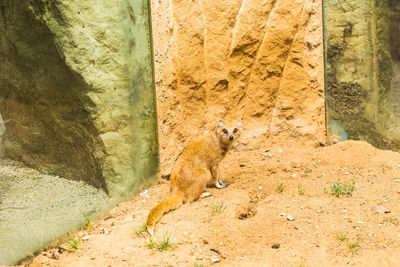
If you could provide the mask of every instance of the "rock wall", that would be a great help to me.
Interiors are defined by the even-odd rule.
[[[83,180],[99,188],[104,188],[114,197],[125,196],[135,191],[158,171],[158,152],[157,129],[150,32],[149,7],[147,1],[120,0],[111,2],[94,0],[86,1],[72,1],[22,0],[22,1],[0,1],[0,112],[6,122],[6,130],[2,149],[5,156],[23,162],[48,174],[55,174],[74,180]]]
[[[168,173],[175,157],[184,146],[213,127],[218,117],[230,118],[243,117],[244,131],[238,149],[250,149],[259,147],[268,140],[283,142],[288,138],[294,138],[300,142],[313,145],[325,142],[322,25],[320,0],[226,0],[209,1],[199,0],[190,1],[172,0],[168,1],[152,0],[152,11],[160,140],[160,149],[162,172]]]
[[[119,0],[112,3],[93,0],[83,2],[76,0],[70,1],[25,0],[0,2],[0,112],[6,122],[3,151],[6,156],[21,161],[46,173],[58,174],[71,179],[82,180],[106,189],[113,194],[124,194],[136,188],[157,171],[158,156],[155,99],[152,80],[152,69],[147,1]],[[243,117],[244,131],[238,149],[252,149],[263,145],[266,141],[283,142],[289,138],[311,145],[325,142],[321,14],[321,0],[265,0],[171,1],[152,0],[152,7],[159,129],[163,172],[168,172],[174,158],[184,146],[214,126],[218,117],[231,118]]]
[[[3,136],[5,132],[5,124],[2,118],[1,113],[0,116],[0,158],[2,155],[2,148],[1,150],[3,140]]]
[[[396,41],[397,36],[391,29],[398,27],[398,19],[390,14],[392,10],[394,14],[398,8],[396,2],[384,0],[354,1],[346,3],[336,0],[324,2],[326,38],[327,80],[327,117],[328,125],[340,125],[351,140],[364,140],[382,149],[400,149],[400,141],[399,116],[400,112],[398,101],[400,94],[400,87],[396,57],[397,46]],[[331,127],[335,131],[337,127]]]

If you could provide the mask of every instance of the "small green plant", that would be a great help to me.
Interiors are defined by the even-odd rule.
[[[149,242],[146,242],[145,244],[146,248],[151,249],[152,249],[157,246],[156,242],[153,241],[151,237],[149,237]]]
[[[298,186],[298,191],[299,195],[304,195],[305,191],[303,187],[302,189],[302,187],[299,183]]]
[[[84,230],[85,230],[89,231],[91,227],[91,222],[89,218],[86,218],[84,226]]]
[[[140,237],[145,237],[145,233],[147,230],[146,224],[144,223],[139,225],[138,225],[135,230],[134,230],[137,236]]]
[[[170,236],[166,233],[165,233],[162,240],[158,243],[153,240],[153,239],[149,237],[149,241],[145,243],[146,248],[151,249],[156,248],[160,251],[166,250],[170,248],[173,249],[177,246],[176,245],[170,242]]]
[[[393,224],[397,224],[399,222],[399,218],[397,217],[388,217],[384,219],[384,222],[388,222]]]
[[[163,237],[163,240],[159,243],[157,245],[158,250],[161,251],[166,250],[170,248],[172,249],[176,246],[174,244],[170,242],[170,237],[166,232]]]
[[[343,234],[338,234],[336,237],[337,239],[343,242],[347,240],[347,237]]]
[[[307,175],[311,170],[311,168],[307,167],[305,167],[304,170],[304,174]]]
[[[284,188],[283,183],[279,183],[281,184],[278,184],[275,190],[276,192],[281,193],[282,193]]]
[[[211,207],[211,211],[212,215],[218,214],[223,212],[226,208],[226,206],[222,203],[216,202],[218,203],[212,203],[210,207]]]
[[[332,186],[331,194],[334,195],[336,195],[338,198],[341,194],[346,195],[352,195],[354,189],[354,185],[355,183],[353,180],[352,184],[343,184],[339,182],[334,182]]]
[[[328,193],[328,191],[326,187],[324,187],[324,193]]]
[[[70,246],[71,248],[76,250],[80,248],[80,239],[76,239],[73,237],[67,232],[68,239],[67,242]]]
[[[347,245],[351,253],[354,254],[359,250],[359,245],[363,240],[361,236],[359,234],[356,241],[352,243],[348,243]]]
[[[199,260],[196,260],[194,264],[194,267],[207,267],[207,266],[202,264],[197,261]]]

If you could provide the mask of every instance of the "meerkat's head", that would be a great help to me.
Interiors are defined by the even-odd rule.
[[[239,119],[233,122],[226,122],[221,119],[219,119],[216,126],[216,134],[218,138],[222,143],[227,144],[227,145],[232,143],[237,139],[238,139],[241,133],[242,124],[241,119]]]

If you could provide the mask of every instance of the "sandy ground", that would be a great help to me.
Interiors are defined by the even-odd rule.
[[[68,252],[57,247],[41,253],[33,261],[32,266],[244,266],[400,266],[400,232],[398,219],[400,212],[400,153],[379,150],[364,142],[349,141],[332,146],[324,147],[304,147],[294,143],[271,143],[256,151],[233,151],[223,160],[222,173],[225,181],[231,183],[228,188],[219,190],[212,187],[213,196],[184,206],[165,215],[157,226],[155,242],[160,242],[166,234],[175,247],[163,251],[147,248],[148,237],[139,236],[134,232],[144,221],[149,210],[168,194],[169,182],[163,180],[145,193],[117,206],[104,218],[92,224],[89,230],[84,230],[76,234],[81,236],[80,248]],[[331,193],[334,182],[350,184],[354,181],[353,195],[335,197]],[[226,208],[220,213],[212,213],[212,208],[220,204]],[[283,192],[275,190],[282,182]]]

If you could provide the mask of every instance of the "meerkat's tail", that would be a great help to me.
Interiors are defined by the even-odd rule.
[[[164,214],[181,206],[183,202],[183,193],[181,192],[178,192],[171,194],[167,199],[161,202],[153,208],[150,211],[146,221],[146,226],[147,230],[152,237],[154,233],[154,228],[156,224],[161,218]]]

